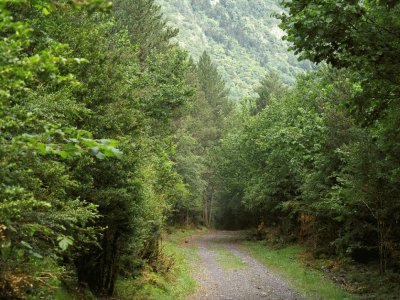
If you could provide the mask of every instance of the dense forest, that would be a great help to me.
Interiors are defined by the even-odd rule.
[[[376,267],[386,282],[400,282],[400,3],[396,1],[328,1],[300,0],[284,1],[276,15],[291,49],[304,63],[290,63],[295,54],[288,54],[283,59],[260,62],[265,74],[253,91],[253,98],[244,88],[241,101],[231,99],[229,77],[217,71],[222,69],[214,51],[190,54],[178,44],[178,30],[170,26],[154,0],[114,0],[112,4],[101,0],[5,0],[0,3],[0,165],[0,299],[59,299],[62,292],[84,299],[114,295],[117,278],[136,278],[144,268],[157,269],[162,253],[162,234],[170,226],[197,225],[227,229],[258,228],[259,237],[286,243],[299,242],[307,244],[316,256],[333,256]],[[235,16],[241,21],[249,8],[263,20],[268,1],[255,1],[255,6],[249,7],[247,1],[221,1],[214,5],[207,2],[191,1],[206,18],[226,16],[236,43],[252,44],[248,53],[241,52],[244,65],[251,51],[266,52],[264,38],[252,31],[242,35],[237,31],[239,23],[228,21]],[[268,16],[260,25],[255,18],[249,24],[261,31],[272,24]],[[300,66],[310,67],[313,62],[317,67],[288,81]],[[257,76],[236,79],[250,84]]]
[[[309,60],[298,61],[293,53],[287,51],[288,43],[280,38],[285,34],[278,26],[279,22],[273,15],[284,11],[277,0],[250,1],[246,0],[222,0],[218,1],[192,0],[158,0],[169,24],[176,27],[180,30],[176,40],[183,48],[188,50],[196,58],[200,57],[203,51],[207,51],[215,62],[230,91],[230,98],[237,101],[243,97],[255,96],[254,88],[262,78],[266,71],[279,73],[284,83],[292,85],[295,81],[296,75],[312,69],[312,65]]]

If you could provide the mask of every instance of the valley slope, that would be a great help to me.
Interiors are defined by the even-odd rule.
[[[235,99],[252,95],[255,87],[266,72],[273,71],[279,73],[285,83],[292,84],[296,75],[300,72],[313,68],[309,62],[299,62],[292,52],[288,52],[288,43],[281,39],[284,33],[278,26],[279,22],[272,14],[283,12],[278,0],[158,0],[169,23],[180,30],[177,40],[181,46],[188,50],[196,60],[204,50],[208,51],[230,89],[231,96]]]

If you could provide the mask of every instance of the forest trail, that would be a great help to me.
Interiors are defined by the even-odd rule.
[[[246,238],[247,232],[241,231],[215,231],[198,236],[193,237],[187,242],[194,243],[198,248],[199,252],[199,261],[192,273],[197,282],[198,286],[196,292],[192,295],[188,297],[188,300],[215,300],[219,299],[224,300],[237,300],[241,299],[245,300],[262,299],[307,299],[296,291],[285,281],[262,264],[250,256],[240,244]]]

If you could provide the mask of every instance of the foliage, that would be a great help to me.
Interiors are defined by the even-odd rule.
[[[158,263],[160,269],[168,268],[162,272],[154,272],[147,270],[143,270],[142,274],[134,280],[129,280],[121,278],[117,281],[116,294],[120,299],[183,299],[189,294],[194,291],[195,286],[195,282],[191,276],[191,270],[198,259],[197,248],[192,245],[188,245],[182,246],[183,241],[192,235],[200,233],[200,230],[186,229],[172,229],[172,233],[168,234],[163,241],[162,258]]]
[[[231,98],[235,100],[254,95],[254,87],[266,72],[270,73],[275,72],[280,74],[286,84],[293,84],[296,75],[312,68],[311,64],[305,61],[299,62],[295,56],[287,51],[288,43],[280,39],[284,32],[278,27],[279,22],[272,17],[272,13],[279,13],[283,10],[278,1],[273,0],[263,1],[252,1],[250,6],[248,1],[242,0],[224,0],[212,2],[208,0],[159,0],[165,14],[169,21],[181,30],[176,40],[180,45],[191,52],[194,57],[199,58],[206,50],[216,64],[221,75],[229,88]]]
[[[110,7],[101,1],[85,1],[81,3],[7,1],[1,3],[1,34],[5,37],[1,42],[1,154],[0,189],[1,297],[40,297],[41,293],[55,295],[61,282],[72,288],[77,282],[86,283],[95,294],[112,294],[116,277],[122,270],[131,276],[145,263],[157,259],[161,230],[175,198],[184,198],[187,192],[171,160],[173,152],[171,121],[179,115],[179,109],[190,100],[192,89],[186,82],[186,75],[189,65],[186,52],[168,43],[171,33],[162,20],[159,8],[150,1],[132,1],[122,3],[129,6],[130,2],[142,8],[140,18],[148,20],[145,31],[138,32],[136,25],[126,26],[127,15],[118,16],[118,6],[112,10],[113,14],[100,12]],[[157,43],[149,42],[159,30],[166,27]],[[40,261],[45,257],[49,259],[50,270],[40,266]]]
[[[359,93],[359,81],[348,71],[339,71],[326,67],[298,79],[297,87],[270,101],[257,115],[251,115],[251,104],[243,126],[228,134],[222,143],[219,152],[218,173],[225,190],[220,201],[220,219],[229,218],[247,208],[255,222],[276,227],[287,240],[308,240],[316,253],[326,253],[350,257],[359,261],[373,261],[379,258],[381,270],[398,265],[397,245],[398,241],[396,234],[398,230],[396,213],[399,209],[396,201],[392,202],[395,196],[397,176],[388,169],[396,168],[393,161],[387,164],[391,152],[384,152],[375,127],[367,128],[358,125],[352,115],[344,110],[346,101]],[[249,225],[244,218],[242,226]]]
[[[173,219],[178,223],[185,221],[187,225],[191,222],[197,223],[201,222],[208,227],[213,226],[213,211],[215,207],[216,183],[214,176],[214,164],[215,160],[213,150],[219,143],[225,131],[226,119],[232,110],[233,106],[227,96],[228,94],[225,84],[215,65],[208,54],[204,52],[197,64],[192,67],[191,75],[187,78],[197,90],[196,94],[191,105],[187,108],[188,112],[185,116],[179,120],[177,138],[179,139],[175,156],[176,166],[190,194],[187,201],[177,201],[175,205],[175,216],[180,219]]]
[[[304,58],[321,64],[317,71],[298,77],[296,87],[285,88],[273,74],[265,78],[258,89],[259,97],[243,103],[240,121],[224,138],[219,149],[217,173],[221,183],[219,203],[219,219],[223,221],[242,214],[243,209],[247,210],[250,218],[260,226],[274,226],[282,239],[307,241],[314,250],[315,255],[337,255],[365,263],[376,263],[381,272],[397,269],[399,265],[398,186],[399,179],[398,142],[399,115],[398,98],[398,78],[391,67],[399,65],[398,57],[391,56],[399,51],[398,39],[392,37],[398,33],[398,22],[395,16],[400,6],[396,3],[369,1],[356,2],[336,1],[283,1],[288,11],[281,14],[282,28],[286,30],[293,49]],[[238,225],[246,226],[250,224],[244,218]],[[225,222],[220,225],[232,226],[232,222]]]
[[[272,226],[281,240],[306,241],[316,256],[334,255],[376,265],[380,272],[396,272],[400,266],[399,187],[400,178],[399,51],[399,1],[283,1],[286,12],[277,7],[274,1],[255,1],[251,7],[246,1],[220,1],[214,4],[204,1],[168,1],[167,11],[177,7],[183,15],[195,15],[209,42],[214,60],[196,43],[198,61],[194,62],[185,51],[171,41],[178,33],[165,21],[160,7],[152,0],[118,0],[113,7],[100,0],[74,1],[17,1],[0,2],[0,166],[0,298],[57,297],[75,289],[78,284],[86,284],[96,296],[112,296],[117,276],[133,280],[144,270],[159,279],[162,232],[166,224],[199,223],[229,228]],[[316,71],[298,76],[295,86],[291,86],[293,75],[311,66],[308,62],[296,63],[293,55],[276,54],[287,44],[277,40],[277,22],[264,17],[269,4],[278,13],[292,48],[301,57],[321,65]],[[233,87],[233,96],[252,94],[237,105],[232,104],[227,86]],[[269,71],[252,93],[248,88],[261,73],[261,66]],[[244,65],[251,66],[246,78],[230,79]],[[91,293],[79,290],[77,297],[85,297]]]
[[[393,110],[399,95],[399,75],[397,71],[399,64],[398,58],[400,49],[399,45],[400,27],[398,20],[398,16],[400,8],[398,1],[330,1],[322,3],[318,1],[284,1],[284,6],[289,9],[289,14],[281,14],[282,27],[288,34],[287,39],[291,42],[296,53],[301,53],[301,57],[316,62],[326,61],[336,68],[348,68],[352,70],[358,75],[362,89],[362,93],[353,99],[349,104],[351,110],[358,114],[361,121],[369,123],[385,114],[386,110]]]
[[[393,158],[398,156],[398,136],[393,130],[394,126],[398,128],[399,114],[398,100],[400,96],[398,72],[394,71],[399,65],[398,55],[400,48],[398,41],[400,29],[398,19],[400,4],[396,1],[361,1],[351,2],[341,1],[321,3],[314,1],[293,1],[283,3],[289,10],[288,14],[281,15],[282,27],[286,30],[296,52],[301,52],[303,57],[316,62],[326,61],[336,68],[348,70],[357,86],[343,101],[360,127],[358,131],[349,129],[352,135],[347,145],[338,149],[337,153],[344,166],[337,178],[337,188],[331,194],[333,199],[344,199],[357,210],[370,225],[358,233],[359,237],[365,235],[364,240],[371,230],[377,234],[378,239],[374,244],[378,246],[381,271],[385,271],[388,260],[394,259],[393,263],[398,264],[397,246],[399,241],[395,236],[398,230],[393,212],[398,212],[397,198],[398,174],[399,162]],[[361,247],[368,248],[372,246],[364,241]],[[344,208],[341,213],[349,211]],[[355,225],[351,222],[349,228]]]

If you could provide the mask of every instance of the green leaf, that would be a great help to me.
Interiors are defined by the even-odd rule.
[[[63,236],[59,236],[61,237],[58,237],[58,244],[60,248],[62,251],[66,251],[67,250],[69,246],[73,245],[73,241],[72,237]]]
[[[101,160],[103,160],[106,156],[101,152],[97,152],[95,156],[97,156],[95,157]]]
[[[40,254],[36,252],[32,251],[30,251],[30,254],[35,257],[40,259],[44,257]]]
[[[22,246],[31,250],[33,249],[31,245],[24,241],[21,241],[20,243]]]
[[[69,156],[68,152],[64,151],[59,151],[59,153],[58,153],[61,157],[65,159],[69,157]]]
[[[37,147],[41,154],[45,154],[47,153],[46,149],[46,145],[43,143],[39,143],[38,142]]]
[[[121,158],[123,156],[123,152],[116,148],[112,147],[111,150],[113,153],[117,158]]]
[[[46,16],[50,14],[49,10],[45,7],[43,7],[42,11],[45,16],[46,14]]]

